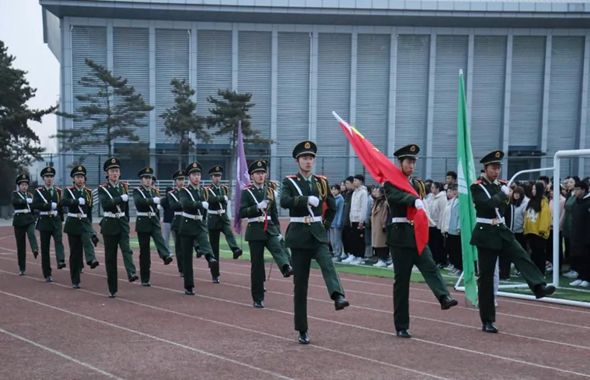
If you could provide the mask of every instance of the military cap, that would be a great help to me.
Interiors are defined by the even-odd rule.
[[[54,168],[49,166],[48,166],[44,168],[43,168],[40,173],[41,177],[48,176],[55,176],[56,172]]]
[[[112,168],[120,168],[120,160],[114,157],[113,157],[106,160],[103,165],[103,169],[105,172]]]
[[[317,146],[314,142],[306,140],[297,144],[294,148],[292,154],[295,159],[302,155],[311,155],[315,157],[317,152]]]
[[[149,166],[140,170],[137,175],[139,178],[146,177],[152,177],[154,173],[154,170],[150,167]]]
[[[182,170],[178,170],[174,172],[172,178],[174,180],[181,178],[184,179],[185,175],[185,172]]]
[[[264,160],[256,160],[249,165],[249,170],[248,168],[249,174],[251,174],[261,171],[266,172],[267,170],[267,162]]]
[[[202,172],[202,168],[201,164],[195,161],[187,166],[185,170],[185,175],[189,175],[193,172]]]
[[[410,144],[400,148],[394,152],[394,156],[401,160],[405,158],[411,158],[416,159],[418,154],[420,150],[419,146],[415,144]]]
[[[501,162],[504,156],[504,153],[500,150],[496,150],[489,153],[483,157],[480,161],[480,163],[481,163],[485,166],[492,164],[501,164]]]
[[[223,167],[219,165],[217,165],[211,168],[210,167],[209,174],[212,175],[222,175],[223,173]]]
[[[77,175],[81,175],[86,176],[87,174],[87,170],[84,166],[80,165],[77,165],[72,168],[70,175],[72,178],[76,176]]]
[[[29,175],[25,173],[21,174],[16,177],[16,183],[17,185],[21,183],[21,182],[25,182],[28,184],[30,181]]]

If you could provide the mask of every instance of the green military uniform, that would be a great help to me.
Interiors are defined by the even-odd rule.
[[[407,219],[407,207],[414,207],[417,199],[423,198],[425,194],[424,182],[414,178],[408,178],[412,185],[420,197],[415,196],[399,189],[389,182],[384,183],[385,194],[390,208],[391,223],[388,228],[387,239],[388,245],[391,249],[394,266],[394,285],[393,289],[394,301],[394,325],[398,336],[406,338],[411,337],[407,331],[409,327],[409,292],[412,269],[414,265],[419,269],[429,287],[441,304],[444,310],[456,305],[457,301],[451,298],[448,290],[433,259],[432,254],[427,245],[421,253],[417,250],[413,223]],[[407,158],[415,160],[419,150],[418,145],[412,144],[399,149],[393,154],[401,161]]]
[[[102,233],[105,247],[105,262],[107,274],[107,279],[110,296],[114,297],[118,289],[117,268],[117,248],[121,248],[126,269],[130,281],[134,281],[137,279],[135,267],[131,255],[131,251],[129,243],[129,231],[128,187],[126,183],[119,182],[115,184],[108,181],[99,187],[99,201],[104,211],[103,218],[100,223]],[[111,158],[104,162],[103,168],[105,172],[112,168],[120,168],[120,161],[115,158]]]
[[[62,224],[63,212],[61,208],[62,190],[55,186],[48,188],[44,186],[37,189],[33,192],[33,199],[32,208],[39,210],[39,217],[37,221],[36,229],[40,231],[42,267],[43,275],[48,282],[52,281],[51,274],[51,269],[49,252],[50,248],[50,239],[53,237],[58,269],[66,267],[65,260],[64,248],[62,240]],[[55,169],[51,167],[46,167],[41,172],[41,177],[50,176],[55,176]]]
[[[35,233],[35,218],[32,212],[31,206],[32,202],[32,194],[28,192],[14,191],[12,194],[12,204],[14,209],[13,224],[17,246],[17,256],[20,275],[24,275],[26,268],[26,243],[25,236],[28,236],[30,246],[34,256],[36,258],[38,254],[38,248]],[[18,185],[23,182],[29,183],[30,181],[28,174],[21,174],[16,179],[16,184]]]
[[[183,264],[182,266],[184,281],[185,294],[190,295],[194,295],[193,258],[192,251],[195,245],[198,245],[198,250],[206,256],[212,255],[212,250],[208,238],[208,234],[207,227],[203,218],[208,206],[207,197],[207,193],[204,188],[200,186],[196,187],[189,183],[186,187],[178,191],[179,199],[183,212],[179,230],[181,243]],[[193,172],[201,172],[203,167],[197,162],[193,162],[185,170],[187,177]]]
[[[179,230],[182,217],[182,206],[179,199],[179,192],[183,189],[182,188],[176,188],[171,191],[167,194],[167,199],[169,206],[174,212],[174,216],[171,225],[171,230],[173,235],[175,247],[175,253],[178,270],[182,277],[183,274],[182,265],[183,260],[182,257],[182,253]],[[178,179],[184,179],[184,171],[178,169],[173,175],[173,180],[176,181]]]
[[[286,232],[286,244],[291,250],[294,275],[294,314],[295,330],[300,331],[299,342],[305,344],[310,342],[307,336],[307,294],[311,261],[314,258],[319,265],[330,296],[335,302],[336,309],[339,310],[349,305],[344,298],[344,292],[332,261],[328,245],[329,241],[327,231],[335,214],[335,201],[330,191],[327,179],[321,176],[312,175],[308,178],[304,178],[301,174],[285,177],[282,183],[280,204],[283,208],[288,209],[291,220]],[[312,141],[304,141],[294,147],[293,156],[296,160],[301,156],[316,156],[317,146]],[[324,205],[327,210],[322,217]],[[316,205],[311,205],[310,202],[318,201]]]
[[[508,199],[506,183],[498,180],[491,181],[484,175],[470,187],[476,211],[477,222],[472,235],[471,244],[477,246],[478,250],[479,268],[478,292],[480,316],[484,331],[494,333],[498,331],[493,324],[495,320],[495,309],[493,279],[497,261],[499,256],[503,256],[514,264],[538,298],[551,294],[555,289],[547,286],[543,275],[524,250],[504,222],[504,212]],[[494,151],[485,156],[480,162],[486,166],[492,164],[500,164],[504,154],[500,151]]]
[[[243,190],[241,194],[240,209],[240,218],[246,218],[248,222],[244,239],[249,243],[251,266],[251,293],[255,308],[262,308],[264,299],[264,281],[265,277],[264,262],[264,247],[269,250],[284,277],[289,277],[292,273],[289,254],[282,247],[281,242],[280,227],[274,189],[265,183],[260,188],[254,184]],[[248,173],[252,174],[258,171],[267,172],[267,161],[257,160],[250,165]]]
[[[150,248],[150,237],[154,240],[157,250],[165,265],[172,263],[172,257],[162,235],[160,221],[157,212],[157,206],[160,202],[159,192],[151,187],[146,187],[142,185],[134,189],[133,196],[134,201],[137,211],[137,216],[135,229],[137,233],[140,249],[140,275],[142,286],[150,286],[150,269],[151,265]],[[147,166],[138,173],[139,178],[145,176],[152,177],[153,169]]]
[[[64,230],[68,237],[70,252],[69,263],[72,286],[77,289],[80,283],[80,274],[83,264],[83,236],[88,235],[89,228],[92,229],[92,210],[93,202],[92,191],[85,187],[79,188],[75,185],[64,190],[62,205],[68,208]],[[77,175],[81,175],[86,176],[86,167],[79,165],[73,168],[71,172],[72,179]],[[98,263],[94,257],[91,263]]]
[[[218,278],[220,274],[219,269],[219,249],[220,233],[223,233],[228,244],[233,253],[233,258],[236,259],[242,255],[242,251],[237,244],[231,227],[231,223],[227,213],[227,205],[229,192],[229,188],[224,185],[216,185],[212,184],[206,188],[208,195],[209,208],[207,212],[207,222],[209,234],[209,240],[213,251],[213,255],[218,262],[209,265],[212,277],[214,282],[218,282]],[[223,175],[223,168],[220,166],[214,166],[209,171],[210,176]]]

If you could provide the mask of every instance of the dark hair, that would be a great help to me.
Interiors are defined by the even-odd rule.
[[[576,182],[575,187],[577,187],[585,191],[588,191],[589,189],[589,183],[587,181],[583,181],[581,180]]]
[[[452,184],[448,186],[448,190],[454,191],[458,190],[458,185],[456,184]]]
[[[541,206],[542,200],[544,197],[545,188],[545,184],[541,181],[538,181],[533,185],[535,189],[536,193],[533,197],[532,193],[532,189],[531,192],[530,199],[528,204],[527,207],[527,211],[528,209],[532,209],[537,213],[541,211]]]
[[[540,176],[539,179],[539,181],[541,181],[546,185],[550,183],[550,180],[548,176]]]
[[[457,173],[454,171],[448,171],[446,174],[446,176],[450,176],[451,177],[455,180],[457,179]]]
[[[347,178],[346,176],[345,182],[350,182],[352,183],[354,179],[354,177],[352,176],[348,176]]]
[[[442,183],[438,182],[433,182],[432,185],[434,185],[439,191],[443,191],[444,189],[444,185]]]
[[[364,175],[360,174],[356,174],[353,178],[358,180],[364,183],[365,182],[365,178]]]
[[[340,185],[331,185],[331,187],[329,188],[337,190],[340,192]]]
[[[525,196],[525,192],[523,187],[519,186],[516,186],[513,191],[512,195],[510,199],[510,203],[518,207],[519,206],[521,205],[523,201]],[[513,195],[515,194],[520,194],[520,195],[519,199],[515,199]]]

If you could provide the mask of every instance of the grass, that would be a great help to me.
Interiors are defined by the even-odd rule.
[[[385,268],[377,268],[366,265],[349,265],[336,263],[336,268],[339,273],[346,273],[370,277],[388,278],[393,280],[393,270]],[[552,297],[555,298],[586,302],[590,302],[590,289],[574,288],[569,286],[570,279],[560,277],[560,287]],[[248,243],[240,236],[236,236],[237,244],[243,249],[243,254],[239,260],[250,261]],[[232,259],[232,253],[223,236],[220,240],[220,255],[222,259]],[[441,274],[448,287],[454,287],[458,277],[449,274],[446,270],[441,270]],[[528,288],[512,288],[510,289],[502,289],[502,291],[520,294],[532,295]],[[415,269],[411,276],[411,282],[416,283],[425,283],[423,276]],[[512,276],[510,280],[501,281],[501,284],[517,284],[524,283],[524,278]],[[136,238],[132,238],[130,242],[131,248],[137,250],[139,246]],[[265,250],[265,262],[272,262],[272,256]],[[552,277],[547,274],[546,279],[548,283],[552,282]],[[312,260],[312,268],[319,268],[316,262]],[[172,251],[175,243],[171,241],[170,244]],[[156,249],[155,248],[152,242],[152,249]]]

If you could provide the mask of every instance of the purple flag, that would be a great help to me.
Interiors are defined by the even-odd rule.
[[[241,120],[238,124],[236,165],[236,182],[235,187],[233,209],[234,221],[233,225],[236,232],[241,234],[241,223],[240,212],[241,194],[242,190],[250,184],[250,177],[248,171],[243,142]]]

